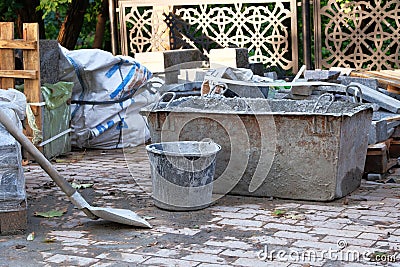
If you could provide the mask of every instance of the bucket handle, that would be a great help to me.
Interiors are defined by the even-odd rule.
[[[167,92],[163,94],[158,100],[153,107],[153,109],[155,109],[159,108],[160,103],[167,103],[165,107],[165,108],[169,106],[171,103],[176,97],[176,93],[174,92]],[[166,95],[172,95],[171,99],[167,102],[162,102],[162,101]]]
[[[326,107],[325,111],[322,113],[326,113],[330,107],[333,103],[334,101],[334,97],[333,95],[328,93],[325,93],[320,96],[319,97],[314,105],[313,110],[312,108],[312,113],[315,113],[318,106],[318,105],[322,99],[323,98],[324,98],[328,97],[329,99],[329,103]]]
[[[362,91],[360,87],[357,85],[348,85],[346,88],[346,98],[350,97],[349,96],[350,90],[348,89],[353,88],[354,88],[354,102],[358,104],[361,104],[363,99],[362,95]],[[359,99],[357,99],[357,96],[359,96]]]

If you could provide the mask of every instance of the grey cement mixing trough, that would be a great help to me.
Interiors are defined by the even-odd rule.
[[[325,201],[345,196],[357,188],[360,184],[366,158],[368,134],[372,116],[372,108],[368,105],[362,105],[346,102],[330,102],[323,99],[319,102],[307,100],[300,101],[288,100],[274,100],[247,98],[222,98],[188,97],[173,101],[167,108],[149,107],[140,112],[148,117],[152,142],[181,141],[199,141],[211,139],[223,148],[217,156],[213,193],[218,197],[227,193],[242,195]]]

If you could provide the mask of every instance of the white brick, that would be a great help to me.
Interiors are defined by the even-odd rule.
[[[270,211],[266,210],[259,209],[255,209],[245,208],[247,209],[242,209],[237,212],[243,213],[258,214],[262,214],[266,215],[271,213]]]
[[[214,264],[209,263],[202,263],[196,267],[230,267],[231,265]]]
[[[379,228],[375,226],[359,225],[349,225],[344,227],[344,230],[352,230],[366,232],[377,233],[381,234],[385,234],[388,232],[392,232],[390,231],[395,229],[385,229]],[[400,231],[399,232],[400,234]]]
[[[291,239],[311,240],[318,241],[319,238],[318,237],[308,233],[301,233],[285,231],[279,231],[274,234],[275,237],[281,237]]]
[[[56,254],[45,260],[48,262],[59,264],[62,264],[63,266],[74,265],[78,266],[82,266],[90,264],[93,264],[99,261],[98,259],[83,257],[71,255]]]
[[[345,240],[348,245],[351,245],[369,247],[373,245],[376,241],[375,240],[361,239],[360,237],[354,238],[346,238],[344,239],[340,237],[334,236],[326,236],[321,240],[322,242],[331,243],[336,243],[340,240]]]
[[[232,219],[224,219],[216,223],[219,224],[230,225],[239,226],[243,226],[256,227],[260,227],[264,224],[262,222],[258,221],[250,220]]]
[[[155,257],[151,258],[140,264],[156,266],[171,266],[178,267],[195,266],[199,263],[197,262],[190,261],[177,259],[165,258],[153,258]]]
[[[382,235],[374,233],[362,233],[362,234],[358,236],[358,238],[363,239],[378,240],[383,237],[382,236]]]
[[[224,251],[219,255],[221,255],[234,257],[245,258],[253,258],[251,259],[257,258],[258,252],[259,251],[255,251],[235,249],[235,250],[228,249]]]
[[[235,212],[237,213],[231,212],[213,212],[213,215],[218,216],[225,218],[242,219],[248,219],[256,215],[254,214],[256,213],[245,213]]]
[[[158,249],[158,250],[151,252],[153,251],[145,252],[140,252],[140,254],[155,256],[162,257],[169,257],[174,256],[180,254],[177,251],[169,249]],[[138,251],[137,253],[139,253]]]
[[[241,231],[262,231],[263,229],[264,228],[258,227],[251,227],[237,226],[233,226],[232,229],[233,229]]]
[[[205,245],[212,246],[222,247],[234,249],[252,249],[252,246],[244,242],[240,241],[210,241],[212,240],[205,242]]]
[[[256,243],[266,244],[281,245],[287,245],[288,243],[288,239],[284,238],[280,238],[269,236],[254,236],[249,239]]]
[[[195,229],[191,229],[187,228],[177,229],[161,226],[157,228],[154,229],[157,231],[165,233],[177,234],[186,235],[192,236],[200,232],[202,230]]]
[[[81,238],[88,234],[88,232],[86,231],[51,231],[49,234],[51,235],[58,236],[74,238]]]
[[[250,209],[257,210],[261,208],[261,206],[257,204],[243,204],[241,205],[237,205],[236,207],[244,209]]]
[[[227,206],[213,206],[208,209],[210,210],[219,211],[232,212],[236,212],[242,208]]]
[[[323,211],[334,212],[339,212],[345,209],[342,207],[333,206],[325,205],[317,205],[305,204],[307,205],[302,205],[298,208],[300,209],[315,210]]]
[[[134,263],[141,263],[150,258],[149,256],[139,255],[141,254],[127,253],[112,252],[110,253],[103,253],[95,257],[98,259],[103,259],[119,261]]]
[[[316,250],[318,256],[318,253],[324,250],[335,250],[339,249],[338,245],[335,243],[331,243],[317,242],[305,240],[298,240],[292,244],[292,246],[304,248],[311,248],[319,250],[317,252]]]
[[[217,263],[225,264],[227,263],[225,259],[220,257],[216,255],[211,254],[199,253],[193,253],[195,254],[191,254],[182,258],[183,260],[196,261],[200,262]]]
[[[302,226],[285,224],[272,223],[268,223],[262,228],[271,229],[275,229],[287,231],[300,232],[307,232],[311,230],[311,227],[306,227]]]
[[[290,263],[285,262],[269,261],[262,261],[258,259],[250,259],[244,258],[240,258],[233,262],[232,265],[239,266],[259,267],[265,267],[269,266],[278,267],[285,267],[289,266]]]
[[[341,237],[355,237],[361,234],[361,233],[362,232],[349,230],[337,229],[334,230],[330,228],[322,228],[324,227],[316,228],[316,227],[311,231],[309,233],[319,234],[319,235],[323,234],[336,236]]]
[[[253,218],[255,220],[266,222],[273,222],[289,224],[294,224],[298,222],[298,220],[291,219],[287,219],[283,217],[278,217],[270,215],[258,215]]]

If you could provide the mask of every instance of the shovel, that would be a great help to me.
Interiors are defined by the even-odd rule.
[[[42,168],[62,190],[69,198],[74,205],[85,213],[89,217],[95,220],[101,218],[106,220],[128,225],[151,228],[150,224],[131,210],[110,208],[94,207],[88,204],[86,200],[80,195],[78,191],[69,184],[43,155],[15,125],[8,116],[4,112],[0,112],[0,122],[23,147],[29,152]]]

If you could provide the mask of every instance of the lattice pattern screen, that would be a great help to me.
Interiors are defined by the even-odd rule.
[[[262,62],[269,66],[277,66],[284,70],[292,70],[296,73],[298,66],[297,27],[296,21],[297,17],[295,0],[259,1],[255,0],[256,3],[243,3],[234,0],[229,3],[207,4],[208,3],[178,5],[167,7],[156,7],[158,5],[140,6],[130,1],[121,1],[119,5],[122,42],[122,54],[150,51],[160,51],[170,49],[198,47],[201,51],[208,51],[212,48],[221,47],[248,47],[251,62]]]
[[[316,31],[315,48],[317,68],[328,68],[332,66],[350,67],[358,69],[373,70],[400,68],[400,0],[353,1],[342,5],[335,0],[329,0],[327,5],[323,7],[320,6],[320,0],[316,0],[315,5]]]

